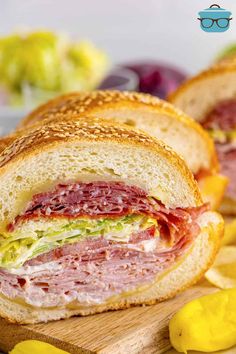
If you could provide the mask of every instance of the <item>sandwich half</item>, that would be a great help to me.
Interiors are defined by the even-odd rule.
[[[236,60],[232,58],[223,61],[187,81],[175,92],[169,97],[171,102],[202,124],[203,127],[207,129],[215,141],[215,145],[221,168],[221,173],[230,179],[220,211],[226,214],[236,215],[236,124]]]
[[[139,131],[124,125],[87,118],[74,121],[70,116],[67,120],[36,127],[17,137],[0,155],[0,315],[10,321],[20,323],[34,323],[125,308],[135,305],[152,304],[170,298],[198,280],[210,266],[218,249],[224,222],[218,213],[210,211],[208,205],[203,204],[196,182],[182,159],[163,143]]]
[[[113,120],[122,123],[141,129],[163,141],[174,149],[178,154],[182,156],[195,176],[199,183],[205,201],[210,201],[213,209],[218,207],[222,199],[227,183],[227,179],[218,174],[218,164],[213,141],[200,125],[170,104],[155,97],[149,95],[130,92],[106,91],[96,91],[91,93],[75,93],[64,95],[52,100],[36,109],[20,123],[19,128],[25,129],[33,124],[40,122],[46,119],[57,121],[64,118],[68,113],[76,119],[78,119],[85,114],[93,117]]]

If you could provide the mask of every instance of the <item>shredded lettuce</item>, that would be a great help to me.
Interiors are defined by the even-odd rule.
[[[0,267],[7,268],[17,268],[21,266],[27,261],[39,255],[69,243],[73,243],[89,237],[98,237],[102,236],[109,240],[120,242],[128,242],[132,233],[144,230],[154,225],[158,225],[155,219],[140,215],[130,215],[116,219],[102,218],[104,219],[91,219],[87,218],[71,219],[54,219],[47,221],[42,221],[30,220],[24,223],[12,232],[5,233],[0,236]]]
[[[211,136],[214,140],[219,142],[222,143],[230,142],[235,143],[236,141],[236,130],[234,129],[229,131],[225,131],[218,129],[212,129],[208,131]]]

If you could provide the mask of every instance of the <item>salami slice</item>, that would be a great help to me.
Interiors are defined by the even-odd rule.
[[[175,223],[176,219],[187,222],[191,221],[191,214],[193,210],[183,209],[179,208],[175,209],[168,209],[162,203],[156,199],[149,197],[145,191],[140,188],[120,182],[95,182],[85,183],[79,182],[68,184],[60,184],[52,191],[45,193],[36,194],[27,207],[25,212],[17,217],[9,226],[9,231],[12,231],[18,223],[26,219],[42,217],[72,217],[74,218],[87,216],[92,218],[105,217],[119,217],[132,214],[142,214],[150,216],[162,221],[171,224]],[[197,217],[206,206],[199,208],[193,208],[195,213]]]
[[[211,110],[202,124],[205,129],[219,129],[225,131],[227,131],[232,130],[236,128],[236,99],[230,99],[232,100],[227,100],[219,102],[213,109],[212,112]]]

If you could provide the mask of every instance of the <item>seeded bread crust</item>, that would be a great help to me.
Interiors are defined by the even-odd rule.
[[[144,107],[153,117],[160,116],[171,118],[178,128],[180,122],[189,132],[190,136],[193,133],[198,137],[199,144],[206,146],[205,151],[206,157],[203,164],[206,168],[206,160],[207,162],[207,168],[210,172],[214,173],[218,171],[218,162],[215,151],[213,141],[202,127],[191,118],[167,102],[147,94],[143,94],[134,92],[104,91],[96,91],[87,93],[76,93],[76,92],[58,97],[39,107],[22,120],[18,126],[18,130],[29,126],[45,119],[57,120],[58,121],[69,115],[74,119],[79,119],[80,116],[86,115],[96,117],[96,115],[104,117],[104,112],[120,111],[119,117],[115,121],[125,122],[121,119],[125,108],[132,117],[132,111],[137,110],[142,117]],[[145,115],[146,125],[141,128],[149,133],[152,133],[150,126],[154,124],[152,119]],[[157,132],[156,138],[160,138]],[[113,118],[112,112],[110,117]],[[153,134],[155,136],[155,128]]]
[[[198,130],[199,126],[189,117],[188,117],[182,112],[167,102],[151,95],[125,91],[124,92],[116,91],[94,91],[92,92],[75,92],[59,96],[38,107],[22,120],[19,125],[19,128],[25,127],[45,118],[55,117],[58,114],[68,114],[72,115],[85,114],[91,109],[104,106],[127,102],[134,104],[140,104],[154,107],[176,116],[181,120],[186,120],[186,124],[189,124],[189,118]],[[204,133],[204,131],[200,133]]]

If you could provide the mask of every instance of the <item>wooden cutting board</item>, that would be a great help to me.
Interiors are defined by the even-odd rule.
[[[173,299],[153,306],[138,307],[120,311],[106,313],[85,317],[80,317],[44,324],[22,326],[9,323],[3,319],[0,319],[0,349],[6,352],[10,350],[19,342],[28,339],[35,339],[44,341],[52,344],[73,354],[139,354],[156,354],[163,353],[170,348],[168,336],[168,326],[169,320],[175,312],[187,302],[202,295],[206,295],[217,290],[205,281],[187,290]]]

